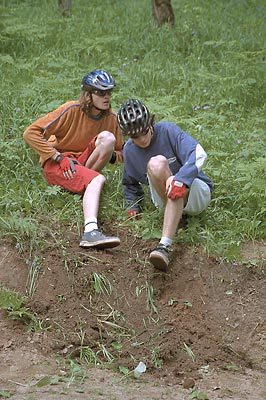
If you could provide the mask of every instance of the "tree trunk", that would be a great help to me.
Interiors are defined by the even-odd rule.
[[[171,23],[169,24],[174,25],[175,19],[173,9],[171,4],[171,0],[152,0],[152,15],[159,25],[166,23]]]
[[[72,0],[58,0],[58,3],[59,9],[63,16],[64,15],[69,15],[71,11]]]

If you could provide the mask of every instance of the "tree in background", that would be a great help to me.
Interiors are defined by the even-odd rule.
[[[175,19],[173,9],[171,4],[171,0],[152,0],[152,14],[154,18],[160,25],[165,23],[169,23],[174,26]]]

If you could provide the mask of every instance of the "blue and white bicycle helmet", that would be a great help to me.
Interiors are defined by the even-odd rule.
[[[103,91],[108,90],[114,89],[116,85],[115,86],[115,81],[113,77],[110,74],[103,70],[93,70],[85,75],[81,83],[81,89],[84,90],[90,91],[95,89]]]

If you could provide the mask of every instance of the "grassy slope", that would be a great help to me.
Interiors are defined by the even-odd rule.
[[[120,87],[113,96],[113,107],[117,110],[121,102],[130,97],[137,97],[144,101],[159,119],[173,121],[200,141],[210,157],[204,171],[215,181],[215,190],[211,207],[199,218],[193,218],[185,232],[181,231],[178,240],[191,244],[202,243],[208,252],[217,252],[221,257],[238,258],[240,243],[245,240],[260,240],[265,233],[265,157],[265,8],[262,1],[197,1],[172,0],[177,25],[173,30],[167,26],[157,28],[151,17],[150,2],[139,0],[86,1],[82,0],[74,2],[71,16],[65,19],[58,14],[56,1],[46,0],[40,1],[2,1],[1,14],[1,81],[2,93],[0,104],[2,125],[0,133],[1,156],[0,165],[1,182],[0,195],[1,218],[0,227],[1,233],[13,235],[23,248],[25,238],[30,238],[32,254],[41,242],[43,233],[39,231],[38,221],[43,220],[48,230],[56,224],[62,231],[67,223],[82,231],[82,212],[79,198],[46,186],[36,156],[23,142],[22,133],[30,122],[65,101],[79,97],[80,78],[89,70],[101,67],[112,73]],[[123,223],[122,189],[120,181],[121,168],[106,168],[109,185],[105,188],[100,215],[101,219],[115,220],[120,215],[119,222]],[[147,203],[146,220],[132,225],[138,235],[148,226],[154,236],[158,234],[162,218]]]

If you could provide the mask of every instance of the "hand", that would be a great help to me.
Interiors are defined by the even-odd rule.
[[[184,183],[173,179],[167,189],[165,193],[167,194],[168,198],[172,199],[173,200],[178,199],[183,197],[185,193],[187,188],[185,184]]]
[[[76,172],[76,169],[74,163],[76,163],[76,162],[72,160],[72,159],[62,155],[63,154],[61,154],[57,156],[55,160],[59,165],[60,168],[63,172],[64,177],[67,179],[72,179],[73,177],[73,175],[72,174]]]
[[[69,171],[69,169],[72,173],[76,172],[76,171],[73,160],[72,160],[69,158],[64,156],[60,162],[59,165],[61,169],[65,172]]]
[[[136,210],[129,210],[127,214],[128,216],[128,218],[134,219],[138,220],[141,219],[141,215],[139,213],[138,214]]]

